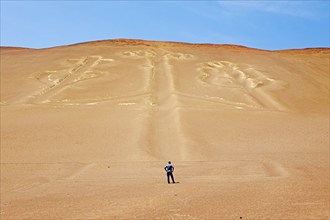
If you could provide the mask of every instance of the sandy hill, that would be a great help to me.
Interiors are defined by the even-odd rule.
[[[329,82],[330,48],[316,48],[293,50],[269,51],[231,45],[193,44],[119,39],[92,42],[42,49],[1,47],[1,219],[59,219],[63,218],[92,219],[240,219],[329,219]],[[179,184],[168,185],[163,168],[170,159],[175,167],[175,177]]]

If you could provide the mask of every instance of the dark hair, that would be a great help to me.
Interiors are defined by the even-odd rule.
[[[168,161],[169,164],[171,164],[171,161]]]

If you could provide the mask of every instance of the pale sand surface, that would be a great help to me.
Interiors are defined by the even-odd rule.
[[[93,42],[46,49],[1,48],[1,219],[241,219],[325,219],[329,218],[329,49],[312,49],[281,51],[265,51],[229,45],[197,45],[127,40]],[[170,159],[175,167],[174,178],[180,183],[168,185],[163,168]]]

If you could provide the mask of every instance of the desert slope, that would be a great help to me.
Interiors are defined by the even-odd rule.
[[[64,218],[87,219],[240,219],[329,219],[329,83],[330,49],[323,48],[277,51],[267,51],[232,45],[192,44],[119,39],[84,43],[43,49],[1,47],[1,219],[53,219]],[[179,184],[168,185],[163,169],[168,159],[173,161],[175,168],[175,177]]]

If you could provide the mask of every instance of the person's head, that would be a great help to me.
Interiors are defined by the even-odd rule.
[[[168,161],[168,164],[171,164],[171,161]]]

